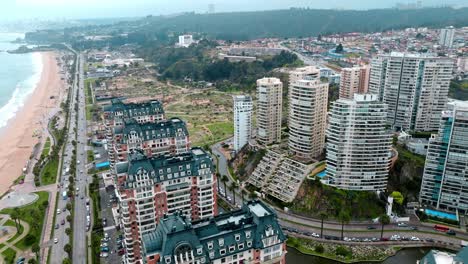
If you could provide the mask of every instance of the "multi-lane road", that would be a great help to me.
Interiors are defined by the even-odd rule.
[[[81,53],[79,56],[79,66],[78,97],[78,113],[77,130],[76,129],[77,137],[76,153],[77,157],[77,168],[75,184],[76,187],[74,213],[74,222],[73,226],[74,230],[73,243],[73,256],[72,260],[74,264],[83,264],[87,263],[87,241],[89,241],[86,237],[88,233],[87,230],[87,220],[92,218],[86,207],[86,200],[89,199],[88,187],[90,180],[88,177],[86,165],[87,163],[87,156],[86,149],[87,143],[86,116],[85,107],[86,101],[84,87],[84,68],[85,58]]]

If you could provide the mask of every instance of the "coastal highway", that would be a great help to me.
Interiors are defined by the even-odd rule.
[[[76,149],[77,157],[77,167],[76,180],[75,184],[77,188],[74,212],[74,218],[73,255],[72,262],[75,264],[83,264],[87,263],[87,227],[86,227],[88,215],[86,205],[86,201],[88,198],[88,184],[89,180],[86,167],[87,161],[86,148],[87,144],[85,102],[84,81],[84,65],[85,59],[83,54],[79,54],[79,64],[78,101],[77,143]],[[92,217],[90,214],[89,216],[90,220]]]
[[[70,224],[66,220],[66,216],[71,214],[67,211],[63,211],[67,204],[72,198],[63,199],[62,193],[68,190],[69,178],[70,174],[66,172],[66,168],[70,167],[73,149],[72,141],[75,140],[75,133],[73,132],[76,126],[76,112],[74,111],[74,107],[76,99],[77,83],[77,77],[75,74],[73,84],[70,91],[71,97],[69,108],[70,115],[68,122],[68,134],[63,157],[62,156],[63,162],[61,177],[59,181],[61,186],[58,191],[59,193],[59,197],[57,201],[57,209],[61,213],[54,212],[56,215],[55,223],[59,225],[59,229],[54,229],[54,233],[52,241],[50,242],[52,246],[50,258],[50,263],[62,263],[63,258],[68,254],[64,250],[64,246],[69,243],[69,237],[65,234],[65,229],[70,227]],[[76,71],[78,71],[78,62],[76,66]],[[64,219],[65,221],[64,225],[61,224]],[[57,243],[54,243],[54,239],[57,239]]]

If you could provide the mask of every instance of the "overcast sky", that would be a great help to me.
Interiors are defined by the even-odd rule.
[[[409,3],[417,1],[399,0],[0,0],[0,19],[45,18],[88,18],[111,17],[124,17],[167,14],[189,11],[202,12],[207,12],[209,4],[214,4],[215,12],[244,11],[257,10],[280,9],[295,7],[306,7],[322,9],[336,8],[351,9],[363,9],[384,8],[393,7],[397,3]],[[464,6],[468,6],[468,0],[422,0],[423,6],[445,5]]]

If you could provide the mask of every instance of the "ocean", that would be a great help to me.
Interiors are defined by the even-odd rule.
[[[19,54],[10,54],[5,51],[15,49],[20,45],[9,43],[19,37],[23,37],[23,34],[13,33],[0,33],[0,128],[5,127],[10,119],[14,117],[24,104],[29,95],[31,95],[40,79],[42,71],[42,60],[41,55],[37,53]]]

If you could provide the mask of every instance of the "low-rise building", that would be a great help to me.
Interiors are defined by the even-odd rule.
[[[301,185],[306,176],[310,174],[314,166],[313,164],[307,164],[288,157],[285,153],[281,153],[281,151],[268,149],[267,152],[250,176],[247,182],[260,189],[260,191],[286,203],[292,202],[294,200]]]
[[[144,263],[150,264],[187,263],[212,263],[217,264],[224,263],[228,264],[241,263],[273,263],[284,264],[286,252],[286,238],[281,229],[274,211],[262,202],[258,201],[248,201],[241,209],[204,220],[192,222],[187,218],[177,214],[163,217],[155,230],[143,236]]]
[[[211,218],[218,214],[216,199],[217,182],[216,181],[214,165],[210,155],[200,148],[192,148],[190,152],[173,156],[162,156],[150,159],[138,151],[130,155],[129,160],[115,165],[116,179],[116,191],[119,202],[120,226],[124,234],[124,240],[126,259],[127,263],[137,263],[142,259],[141,252],[141,237],[155,230],[158,222],[164,215],[178,213],[182,214],[193,220]]]
[[[174,155],[183,153],[190,150],[190,143],[189,134],[185,122],[178,118],[171,118],[171,119],[154,123],[139,123],[132,119],[125,120],[123,126],[116,126],[113,130],[113,148],[111,160],[117,162],[121,162],[126,161],[129,154],[138,150],[142,150],[147,157],[151,157],[161,155],[170,154]]]

